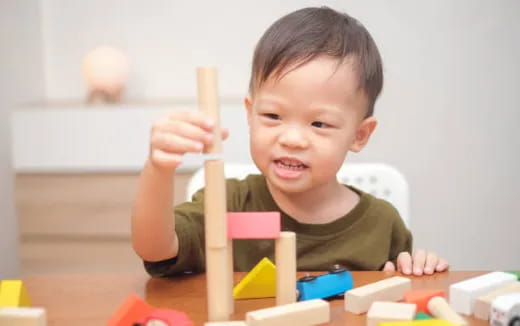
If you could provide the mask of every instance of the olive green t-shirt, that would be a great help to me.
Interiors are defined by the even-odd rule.
[[[403,251],[411,252],[412,236],[405,226],[396,209],[389,203],[352,187],[349,187],[361,196],[358,204],[344,216],[332,222],[324,224],[303,224],[284,213],[275,202],[268,189],[264,175],[250,175],[244,180],[226,179],[227,212],[281,211],[281,226],[283,231],[291,231],[296,233],[297,258],[297,269],[305,271],[320,270],[328,270],[335,264],[343,265],[349,270],[380,270],[388,259],[395,262],[399,253]],[[146,269],[151,276],[168,276],[185,272],[203,272],[205,268],[204,205],[204,193],[200,189],[189,202],[185,202],[175,207],[175,227],[179,242],[178,257],[156,262],[144,262]],[[274,240],[233,240],[234,271],[250,271],[264,256],[274,261]]]

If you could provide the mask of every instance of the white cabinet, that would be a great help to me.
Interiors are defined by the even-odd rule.
[[[127,172],[140,171],[148,153],[150,129],[153,121],[170,110],[175,110],[168,106],[116,106],[98,107],[70,106],[57,108],[26,108],[14,110],[11,116],[13,165],[17,172],[114,172],[123,171]],[[230,129],[230,136],[223,146],[225,160],[245,163],[250,162],[248,134],[245,109],[238,105],[228,105],[221,108],[222,125]],[[203,164],[200,155],[187,155],[181,170],[192,170]],[[197,107],[184,107],[195,110]]]

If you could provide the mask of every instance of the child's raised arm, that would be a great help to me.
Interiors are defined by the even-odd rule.
[[[170,258],[176,257],[179,249],[177,236],[175,232],[175,219],[173,213],[173,207],[174,189],[173,185],[176,168],[181,164],[183,155],[188,152],[201,152],[204,146],[212,143],[213,137],[212,133],[213,123],[206,118],[203,114],[197,111],[179,111],[170,114],[154,123],[151,133],[149,157],[140,176],[137,192],[132,211],[132,221],[131,229],[133,246],[136,253],[145,261],[158,261]],[[227,131],[223,130],[223,138],[227,138]]]

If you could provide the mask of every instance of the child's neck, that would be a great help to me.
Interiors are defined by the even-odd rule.
[[[332,222],[344,216],[354,208],[359,201],[359,195],[343,185],[333,182],[303,193],[292,194],[283,192],[268,183],[268,187],[274,200],[280,209],[299,222],[307,224],[323,224]]]

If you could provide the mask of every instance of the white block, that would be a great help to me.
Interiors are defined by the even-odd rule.
[[[320,299],[316,299],[312,300],[304,301],[248,312],[246,315],[246,321],[248,326],[282,326],[291,325],[306,326],[327,323],[330,321],[330,306],[328,302]]]
[[[0,309],[0,326],[46,326],[46,313],[43,308],[25,307],[5,307]]]
[[[398,301],[404,298],[404,293],[411,288],[411,281],[407,278],[396,276],[360,287],[349,290],[345,294],[344,306],[345,310],[357,314],[359,314],[367,312],[369,308],[374,301]]]
[[[416,312],[416,304],[405,303],[387,302],[375,301],[371,306],[367,314],[367,326],[376,326],[383,322],[407,321],[411,321],[414,317]]]
[[[223,321],[221,322],[207,322],[203,325],[206,326],[247,326],[247,323],[244,321]]]
[[[501,272],[493,272],[473,278],[457,283],[451,285],[449,290],[450,306],[457,312],[469,315],[473,314],[475,301],[478,297],[488,292],[492,291],[509,283],[517,282],[517,277],[513,274]]]

